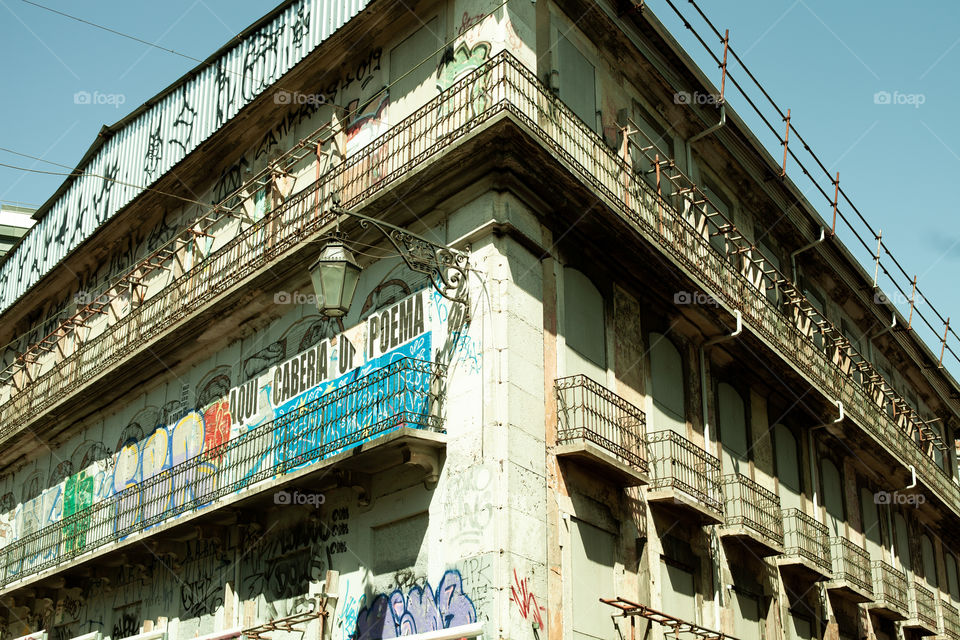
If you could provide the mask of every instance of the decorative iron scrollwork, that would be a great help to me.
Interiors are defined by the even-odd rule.
[[[375,228],[392,244],[408,267],[413,271],[430,276],[431,283],[440,294],[450,301],[464,305],[465,309],[469,314],[469,296],[467,272],[469,268],[469,254],[465,252],[435,243],[409,231],[383,221],[337,207],[332,210],[339,215],[343,215],[358,219],[361,228]]]

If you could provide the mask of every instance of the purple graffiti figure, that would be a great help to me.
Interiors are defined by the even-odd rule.
[[[355,640],[382,640],[460,626],[475,622],[477,618],[475,607],[462,588],[462,579],[459,571],[451,570],[445,573],[435,591],[428,582],[423,587],[415,586],[405,595],[398,589],[388,596],[384,594],[378,595],[370,606],[361,610],[357,617],[356,629],[351,638]]]

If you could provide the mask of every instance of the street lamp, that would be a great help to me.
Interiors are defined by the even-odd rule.
[[[345,234],[333,233],[323,247],[319,256],[309,268],[318,307],[322,314],[331,317],[341,317],[347,314],[355,292],[361,270],[345,243]]]
[[[442,296],[453,302],[464,305],[465,317],[469,319],[469,298],[467,285],[468,253],[434,243],[420,236],[385,222],[335,206],[334,214],[357,218],[361,228],[375,227],[395,248],[410,270],[428,275],[433,286]],[[346,315],[356,289],[361,269],[346,244],[346,236],[338,231],[330,234],[318,257],[309,268],[319,312],[327,317],[341,317]]]

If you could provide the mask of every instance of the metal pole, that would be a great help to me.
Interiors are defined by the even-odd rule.
[[[788,107],[786,118],[785,117],[786,125],[786,129],[785,136],[783,144],[784,148],[784,155],[783,160],[781,177],[786,177],[786,166],[788,154],[788,146],[790,130],[790,125],[791,113]]]

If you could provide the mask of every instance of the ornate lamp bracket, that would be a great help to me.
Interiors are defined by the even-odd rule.
[[[467,318],[469,318],[469,294],[467,272],[469,268],[469,253],[435,243],[407,230],[374,218],[338,207],[333,207],[332,211],[336,214],[358,219],[361,228],[375,228],[393,245],[410,270],[430,276],[431,283],[440,295],[455,303],[462,304]]]

